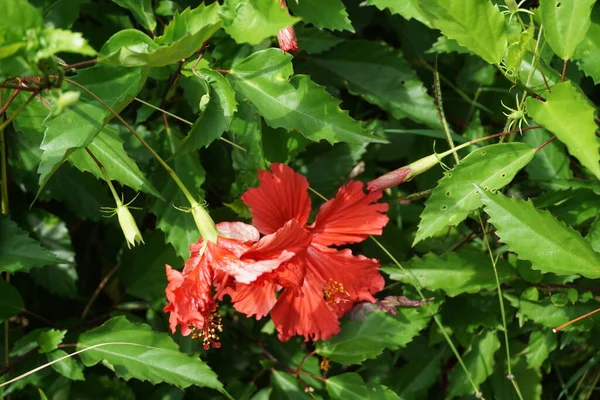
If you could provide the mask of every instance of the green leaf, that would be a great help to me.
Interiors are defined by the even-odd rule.
[[[558,204],[547,207],[548,211],[559,220],[569,225],[578,225],[600,214],[600,196],[596,193],[590,190],[584,189],[577,189],[575,190],[569,190],[562,192],[563,196]]]
[[[319,54],[332,48],[345,40],[327,31],[318,29],[311,27],[307,27],[302,24],[297,24],[295,27],[295,31],[299,49],[309,54]]]
[[[344,400],[349,399],[362,400],[369,397],[369,393],[366,385],[361,376],[354,372],[350,372],[327,378],[326,383],[326,388],[328,393],[332,399],[337,399]]]
[[[161,176],[156,180],[166,201],[156,201],[151,211],[158,217],[157,227],[165,233],[167,242],[173,245],[178,256],[184,259],[189,258],[189,245],[198,241],[200,234],[191,214],[180,211],[174,207],[189,207],[189,203],[173,180],[165,171],[161,171]],[[192,195],[199,194],[201,199],[201,188],[205,178],[205,173],[196,155],[192,154],[185,154],[174,158],[172,167],[187,188],[192,191]],[[182,136],[173,131],[166,133],[165,141],[167,149],[173,154],[178,147]]]
[[[156,22],[152,8],[152,0],[113,0],[113,2],[122,7],[130,10],[137,21],[146,29],[150,31],[154,31],[156,27]]]
[[[541,22],[544,27],[544,35],[550,47],[558,56],[564,60],[571,59],[577,47],[584,39],[591,23],[591,13],[595,0],[544,0],[540,5],[540,10]]]
[[[496,289],[495,275],[491,261],[486,253],[465,250],[454,253],[448,253],[441,257],[430,253],[421,258],[416,257],[404,264],[405,271],[393,267],[385,268],[384,272],[388,273],[391,279],[414,285],[431,290],[443,290],[448,296],[453,297],[463,293],[477,293],[483,290],[492,290]],[[514,275],[514,270],[503,260],[497,260],[497,268],[500,282],[508,282]]]
[[[23,300],[17,290],[3,279],[0,279],[0,323],[22,312],[24,308]]]
[[[487,379],[491,375],[494,370],[494,355],[500,347],[500,342],[497,337],[496,331],[486,331],[474,338],[470,348],[463,356],[464,363],[474,383],[477,387]],[[452,398],[463,395],[472,394],[473,389],[460,364],[456,364],[448,376],[449,383],[448,386],[448,398]]]
[[[80,4],[82,0],[39,0],[35,3],[39,8],[43,8],[42,12],[44,21],[47,24],[52,24],[57,28],[66,29],[70,29],[74,22],[79,17],[80,9]]]
[[[77,380],[81,381],[85,380],[83,373],[83,369],[77,361],[72,357],[70,357],[52,364],[52,368],[60,374],[66,377],[71,380]],[[66,351],[59,349],[57,349],[47,354],[48,361],[51,362],[67,355]]]
[[[585,75],[593,79],[595,84],[600,84],[600,11],[596,10],[592,15],[592,20],[586,35],[582,42],[578,45],[573,58],[576,62],[580,70],[584,72]]]
[[[174,64],[194,54],[221,26],[221,21],[219,15],[219,3],[214,3],[209,6],[202,4],[197,8],[184,10],[181,14],[176,13],[170,24],[166,26],[163,35],[153,40],[142,32],[131,29],[124,29],[113,35],[104,45],[100,51],[100,61],[104,63],[124,66],[128,67],[145,66],[159,67]]]
[[[592,247],[594,251],[600,253],[600,217],[597,217],[592,224],[589,229],[588,234],[585,238],[590,242]]]
[[[259,44],[260,42],[269,37],[276,36],[279,31],[285,27],[294,25],[300,19],[295,17],[291,17],[286,9],[281,7],[280,2],[269,0],[225,0],[220,12],[223,22],[223,27],[226,33],[230,35],[237,43],[247,43],[253,45]]]
[[[297,379],[293,375],[272,369],[271,377],[272,395],[266,398],[277,400],[291,399],[294,400],[308,400],[313,398],[305,393],[300,386]]]
[[[441,128],[433,99],[428,95],[425,87],[414,71],[404,59],[401,51],[392,48],[383,43],[376,43],[364,40],[347,40],[330,51],[310,59],[312,63],[327,70],[342,81],[350,92],[390,112],[397,119],[408,117],[417,122],[421,122],[433,128]]]
[[[223,132],[229,128],[234,114],[237,110],[237,103],[235,97],[235,93],[226,79],[218,72],[208,69],[199,69],[196,73],[190,80],[197,79],[202,81],[208,93],[202,98],[207,97],[208,104],[201,104],[200,116],[194,123],[187,137],[182,141],[180,149],[177,151],[185,153],[197,150],[202,147],[207,147],[215,140],[222,136]]]
[[[303,0],[301,1],[291,1],[287,2],[287,6],[292,10],[294,15],[300,17],[304,23],[308,23],[318,28],[322,29],[354,31],[342,0],[329,0],[324,2],[319,0]]]
[[[550,330],[544,331],[538,330],[531,333],[526,353],[525,354],[527,365],[532,369],[539,369],[550,354],[557,346],[557,335]]]
[[[119,271],[119,276],[127,293],[151,302],[157,299],[165,297],[165,289],[167,282],[165,271],[165,263],[177,267],[180,261],[171,246],[165,246],[165,236],[159,231],[154,231],[145,235],[146,245],[136,247],[129,251],[124,252],[121,261],[122,266]]]
[[[396,316],[391,316],[381,311],[375,311],[369,314],[364,321],[346,321],[342,323],[341,332],[327,341],[317,342],[317,354],[343,364],[359,364],[368,358],[373,358],[379,355],[386,348],[392,350],[406,345],[428,324],[431,318],[431,313],[435,311],[435,306],[430,305],[420,308],[400,308]]]
[[[517,200],[505,197],[501,194],[493,194],[479,189],[485,207],[485,211],[490,217],[490,221],[497,229],[496,233],[502,242],[506,243],[521,259],[531,261],[534,268],[545,273],[550,272],[560,275],[578,274],[592,279],[600,277],[600,254],[594,252],[589,243],[577,232],[558,221],[547,211],[536,210],[531,201]]]
[[[78,102],[73,106],[57,116],[46,120],[44,124],[46,128],[41,148],[43,152],[38,170],[40,177],[40,191],[67,156],[76,149],[84,147],[91,143],[96,135],[114,115],[100,103],[87,93],[72,86],[69,88],[81,92]],[[101,65],[96,66],[82,70],[72,80],[85,87],[101,99],[118,113],[124,109],[141,90],[146,79],[140,69],[130,69]]]
[[[489,190],[497,190],[511,182],[514,177],[534,156],[536,150],[523,143],[504,143],[485,146],[472,152],[450,171],[444,173],[444,177],[438,181],[425,205],[425,209],[421,215],[421,219],[413,245],[431,236],[449,226],[456,226],[466,218],[470,212],[480,207],[481,203],[480,197],[473,188],[472,184],[476,183]]]
[[[505,20],[498,7],[488,0],[422,0],[420,3],[421,9],[429,18],[433,27],[437,28],[448,38],[453,39],[479,56],[489,63],[499,65],[507,48],[507,40]]]
[[[72,32],[68,30],[56,29],[52,27],[49,27],[40,32],[41,38],[39,39],[44,41],[44,46],[40,48],[36,54],[36,59],[41,59],[50,57],[55,54],[63,52],[73,53],[91,56],[96,55],[96,51],[90,46],[80,33],[76,32]]]
[[[426,53],[440,54],[447,53],[468,54],[471,52],[467,48],[462,46],[455,41],[444,36],[440,36],[437,40],[432,46]]]
[[[573,174],[569,167],[569,159],[565,152],[564,148],[560,142],[552,141],[536,152],[533,159],[526,167],[526,171],[531,179],[546,181],[551,181],[554,179],[573,179]],[[539,146],[552,136],[549,132],[543,129],[536,129],[528,132],[523,137],[524,142],[533,147]],[[548,182],[548,185],[552,186],[552,182]]]
[[[400,15],[407,20],[413,18],[421,22],[431,28],[431,25],[426,14],[422,10],[418,0],[407,0],[403,1],[391,0],[367,0],[367,5],[372,5],[383,11],[383,10],[388,9],[391,13]]]
[[[43,331],[39,333],[36,340],[40,347],[39,353],[48,353],[56,349],[60,343],[61,344],[67,331],[63,330],[48,329]]]
[[[146,324],[133,324],[124,317],[120,316],[111,319],[99,327],[81,334],[79,338],[77,349],[82,350],[97,345],[101,345],[80,354],[82,363],[89,367],[103,361],[112,366],[117,377],[127,380],[134,378],[154,384],[165,382],[183,388],[193,385],[212,388],[223,392],[223,386],[218,380],[216,374],[196,355],[188,355],[180,352],[178,346],[167,334],[155,332]],[[130,344],[106,344],[113,342],[121,342]]]
[[[333,98],[321,87],[312,82],[308,76],[295,76],[290,79],[292,73],[291,56],[276,49],[267,49],[255,53],[235,65],[228,76],[233,82],[236,89],[248,99],[271,127],[277,128],[282,127],[290,130],[297,129],[307,138],[314,141],[325,139],[332,144],[343,141],[353,143],[376,142],[385,143],[385,141],[370,135],[364,131],[360,124],[339,108],[339,100]]]
[[[0,217],[0,272],[6,272],[13,273],[19,271],[26,272],[33,268],[60,262],[61,260],[48,250],[40,246],[39,242],[31,238],[12,221],[6,217]]]
[[[551,302],[550,298],[546,298],[541,301],[534,301],[516,297],[505,293],[504,296],[510,303],[514,307],[526,318],[545,327],[553,329],[563,324],[592,311],[598,308],[598,303],[594,302],[580,303],[573,305],[567,305],[560,307],[556,306]],[[590,330],[599,320],[597,315],[592,315],[562,329],[561,331],[569,331],[571,330],[580,332]]]
[[[595,134],[597,127],[594,121],[595,110],[584,95],[569,80],[552,86],[552,92],[545,94],[546,102],[541,102],[530,97],[525,101],[528,112],[535,121],[557,136],[557,138],[567,146],[569,153],[575,157],[600,180],[600,155],[598,151],[600,145]]]
[[[162,199],[161,194],[154,187],[134,161],[123,148],[123,142],[114,128],[106,127],[99,132],[93,140],[87,147],[102,164],[111,180],[117,180],[121,185],[126,185],[135,190],[141,190]],[[68,158],[69,162],[80,170],[90,172],[98,178],[104,180],[104,176],[95,162],[84,149],[78,149],[71,154]]]

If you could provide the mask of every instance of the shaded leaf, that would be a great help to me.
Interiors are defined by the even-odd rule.
[[[569,159],[564,149],[563,145],[555,140],[547,144],[535,153],[534,157],[526,167],[526,171],[531,179],[546,181],[550,181],[554,179],[573,179],[573,174],[569,167]],[[524,142],[533,147],[539,146],[552,136],[549,132],[543,129],[536,129],[528,132],[523,137]],[[548,185],[552,186],[552,182],[548,182]]]
[[[56,349],[60,343],[61,344],[67,331],[63,330],[48,329],[43,331],[38,334],[36,340],[40,347],[39,353],[48,353]]]
[[[72,380],[77,380],[81,381],[85,380],[83,373],[83,369],[77,361],[72,357],[70,357],[52,364],[52,368],[60,374]],[[47,353],[48,361],[51,362],[67,355],[66,351],[59,349],[54,350],[54,351]]]
[[[307,27],[301,24],[298,24],[294,27],[296,35],[299,49],[309,54],[319,54],[332,48],[345,40],[327,31],[321,30],[311,27]]]
[[[100,162],[102,164],[111,180],[117,180],[121,185],[126,185],[135,190],[140,190],[162,199],[162,196],[154,187],[134,161],[123,148],[123,142],[114,129],[110,127],[104,127],[87,147]],[[104,180],[104,176],[95,162],[84,149],[77,149],[68,158],[69,162],[80,170],[90,172],[99,179]]]
[[[585,238],[590,242],[592,247],[594,251],[600,253],[600,217],[597,217],[592,224],[589,229],[588,234]]]
[[[495,331],[486,331],[474,338],[470,348],[463,356],[464,363],[474,383],[477,387],[487,379],[494,371],[494,356],[496,352],[500,347],[500,342]],[[448,390],[448,398],[452,398],[463,395],[472,394],[473,389],[461,366],[457,363],[448,376],[449,381]]]
[[[503,57],[507,46],[505,20],[498,7],[488,0],[422,0],[420,3],[421,9],[428,17],[433,27],[441,30],[444,35],[455,40],[461,45],[467,48],[491,64],[499,64]]]
[[[367,5],[372,5],[383,11],[383,10],[388,9],[393,14],[399,14],[407,20],[413,18],[421,22],[431,28],[431,26],[425,13],[422,11],[418,0],[408,0],[404,1],[390,0],[367,0]]]
[[[276,36],[279,30],[292,25],[297,22],[300,18],[291,17],[286,9],[281,7],[279,2],[271,0],[226,0],[221,9],[220,14],[223,20],[223,29],[238,43],[248,43],[254,46],[269,37]]]
[[[312,82],[308,76],[295,76],[290,79],[292,73],[291,56],[276,49],[267,49],[255,53],[235,65],[228,76],[233,80],[234,87],[249,100],[269,125],[275,128],[282,127],[289,130],[296,129],[309,139],[315,141],[325,139],[332,144],[343,141],[352,143],[381,142],[385,141],[370,135],[364,131],[360,124],[339,108],[339,100],[333,98],[321,87]]]
[[[390,112],[397,119],[408,117],[417,122],[421,122],[433,128],[439,128],[440,124],[433,99],[428,94],[423,84],[409,64],[404,60],[402,52],[394,49],[382,43],[375,43],[364,40],[347,40],[330,51],[310,59],[320,67],[326,69],[341,80],[351,93],[358,95],[370,102]]]
[[[586,35],[582,42],[578,45],[575,53],[573,57],[581,71],[583,71],[585,75],[593,79],[595,84],[600,84],[600,11],[596,11],[592,13],[592,20]]]
[[[598,151],[600,144],[597,140],[595,134],[597,127],[594,121],[595,110],[584,95],[569,81],[553,85],[551,93],[545,94],[546,102],[541,102],[530,97],[525,102],[529,113],[535,121],[557,136],[558,139],[566,145],[570,154],[574,156],[600,180],[600,155]]]
[[[431,290],[443,290],[448,296],[453,297],[463,293],[477,293],[483,290],[496,290],[496,282],[493,267],[488,254],[480,252],[468,251],[463,250],[455,253],[448,253],[441,257],[430,253],[421,258],[416,257],[404,264],[405,270],[393,267],[385,268],[384,272],[388,273],[391,279],[400,281]],[[503,260],[497,260],[497,267],[500,283],[511,280],[515,271]]]
[[[3,279],[0,279],[0,323],[22,312],[24,308],[23,300],[17,290]]]
[[[396,316],[392,316],[380,311],[376,311],[369,314],[364,321],[346,321],[342,323],[342,332],[327,341],[317,342],[317,354],[343,364],[359,364],[366,359],[376,357],[386,348],[393,350],[409,343],[430,321],[432,312],[435,312],[436,306],[430,304],[420,308],[400,308]]]
[[[324,28],[332,30],[346,30],[354,33],[354,28],[353,28],[342,0],[330,0],[325,2],[318,0],[303,0],[298,2],[294,1],[287,2],[287,6],[292,10],[294,15],[300,17],[304,23],[309,23],[318,28],[322,29]]]
[[[565,195],[558,203],[547,208],[549,212],[559,220],[569,225],[578,225],[600,214],[600,196],[596,193],[590,190],[584,189],[577,189],[575,190],[568,190],[563,192]]]
[[[549,356],[552,351],[557,347],[557,335],[549,330],[544,331],[533,331],[530,336],[527,351],[525,354],[527,365],[533,369],[539,369]]]
[[[544,35],[549,45],[555,53],[564,60],[572,58],[576,48],[584,39],[591,23],[591,13],[595,0],[544,0],[540,5],[540,11],[541,21],[544,27]]]
[[[413,245],[433,235],[448,226],[456,226],[466,218],[470,212],[481,206],[481,201],[473,186],[474,182],[486,189],[493,190],[499,189],[511,182],[514,177],[534,156],[536,150],[523,143],[504,143],[485,146],[472,152],[450,171],[445,172],[444,176],[433,190],[425,205],[425,209],[421,215],[421,219]]]
[[[351,399],[362,400],[368,398],[369,394],[367,387],[361,376],[354,372],[350,372],[327,378],[326,383],[326,388],[328,393],[332,399],[338,399],[342,400]]]
[[[589,243],[577,232],[558,221],[547,211],[536,210],[530,201],[519,200],[508,198],[500,194],[494,194],[479,189],[486,212],[490,217],[490,221],[497,229],[497,234],[502,242],[506,243],[521,259],[531,261],[534,269],[559,275],[579,274],[592,279],[600,277],[600,254],[594,252]]]
[[[112,1],[122,7],[126,8],[130,10],[137,21],[145,28],[150,31],[154,31],[156,27],[156,20],[152,8],[152,0],[114,0]]]
[[[187,355],[180,352],[177,345],[167,334],[155,332],[147,325],[130,323],[124,316],[113,318],[97,328],[88,331],[80,335],[77,350],[85,349],[95,345],[116,342],[129,343],[131,344],[108,344],[93,348],[80,354],[82,362],[87,366],[92,366],[104,360],[113,367],[116,375],[121,378],[127,380],[134,378],[144,381],[146,380],[154,384],[165,382],[183,388],[193,385],[212,388],[222,391],[223,387],[216,375],[197,355]]]
[[[39,242],[31,238],[12,221],[6,217],[0,217],[0,272],[6,272],[13,273],[19,271],[26,272],[33,268],[51,264],[55,264],[61,261],[57,256],[41,246]]]

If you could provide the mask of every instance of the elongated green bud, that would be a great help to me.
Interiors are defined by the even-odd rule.
[[[372,192],[374,191],[378,191],[393,187],[410,180],[414,177],[428,170],[439,163],[440,156],[435,153],[420,159],[408,165],[385,174],[367,184],[367,189]]]

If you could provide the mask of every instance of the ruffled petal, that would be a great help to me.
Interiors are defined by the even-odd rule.
[[[231,297],[235,309],[240,312],[250,317],[255,315],[257,320],[267,315],[277,301],[275,294],[276,288],[276,284],[272,282],[266,281],[261,279],[260,282],[255,282],[251,284],[236,284],[235,290],[229,289],[227,292]]]
[[[305,251],[312,241],[312,236],[297,220],[293,219],[288,221],[279,229],[273,234],[265,236],[257,242],[246,252],[240,257],[244,260],[255,259],[265,259],[275,257],[285,250],[296,254]]]
[[[363,182],[351,181],[339,189],[335,198],[328,201],[321,206],[314,222],[309,228],[314,235],[313,243],[317,243],[326,246],[360,242],[364,240],[370,235],[381,235],[383,227],[388,223],[388,217],[382,213],[388,211],[388,205],[384,203],[374,203],[382,196],[381,192],[376,192],[365,194],[363,190]]]
[[[166,295],[169,303],[164,309],[165,312],[170,312],[169,321],[171,331],[175,333],[177,325],[181,325],[181,333],[185,336],[189,335],[192,331],[192,327],[201,330],[208,331],[209,316],[216,308],[216,304],[212,297],[212,273],[209,267],[205,263],[201,263],[196,269],[192,270],[191,274],[187,275],[173,269],[168,265],[166,265],[166,272],[169,283],[166,289]]]
[[[294,172],[292,168],[279,163],[272,163],[271,172],[262,170],[257,173],[261,184],[256,188],[252,188],[245,192],[241,198],[250,209],[253,216],[253,224],[262,234],[270,234],[275,232],[291,219],[297,220],[301,226],[306,225],[310,212],[310,199],[308,195],[308,182],[305,177],[298,173]]]
[[[382,290],[385,282],[379,271],[379,264],[378,260],[365,257],[361,255],[354,256],[348,248],[341,251],[319,245],[313,244],[306,253],[307,268],[317,281],[322,283],[323,292],[327,302],[339,317],[343,315],[358,301],[375,301],[374,294]]]
[[[229,238],[244,242],[251,242],[253,243],[259,240],[260,234],[258,230],[254,226],[240,222],[222,222],[217,224],[216,223],[217,230],[223,235]]]
[[[286,341],[296,335],[303,335],[306,342],[310,339],[315,340],[326,340],[340,331],[339,322],[337,317],[324,300],[322,290],[317,286],[315,286],[315,280],[309,276],[305,281],[301,291],[301,295],[296,295],[293,290],[285,289],[278,299],[277,302],[271,311],[271,317],[278,332],[278,336],[281,341]]]

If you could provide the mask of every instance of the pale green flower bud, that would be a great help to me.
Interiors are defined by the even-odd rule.
[[[144,243],[142,236],[138,227],[132,215],[127,206],[121,203],[117,205],[116,212],[118,219],[119,223],[126,239],[128,247],[135,246],[140,243]]]
[[[195,222],[200,232],[201,236],[205,241],[209,241],[215,243],[217,242],[218,231],[214,222],[208,213],[203,206],[198,203],[194,203],[191,208],[191,212]]]

